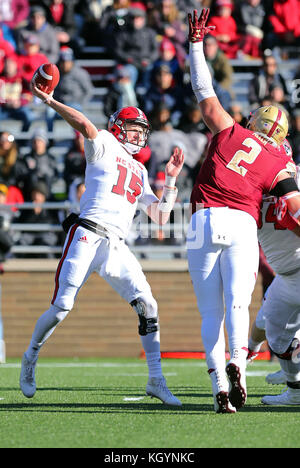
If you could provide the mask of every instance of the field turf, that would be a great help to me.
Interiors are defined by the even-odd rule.
[[[267,407],[260,403],[262,395],[282,393],[285,385],[271,386],[265,382],[265,374],[278,370],[278,364],[259,361],[248,367],[248,400],[246,406],[234,415],[216,415],[213,410],[209,376],[204,362],[196,360],[163,360],[163,368],[169,387],[183,402],[183,407],[178,409],[164,406],[159,400],[144,396],[147,379],[147,369],[145,361],[137,359],[52,360],[40,358],[37,371],[37,393],[33,399],[26,399],[19,390],[20,360],[10,360],[0,367],[1,382],[0,387],[0,448],[187,448],[249,448],[253,447],[300,448],[300,406],[288,407]]]

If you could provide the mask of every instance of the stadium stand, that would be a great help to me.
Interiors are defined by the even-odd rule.
[[[95,2],[86,1],[88,15],[82,12],[81,3],[77,1],[76,20],[78,24],[77,33],[66,43],[59,46],[73,47],[76,65],[89,73],[93,85],[92,96],[82,109],[85,115],[100,128],[105,128],[108,118],[104,111],[104,99],[110,91],[112,84],[115,80],[115,72],[118,65],[113,52],[113,44],[109,48],[99,29],[101,8],[92,14]],[[50,144],[49,150],[56,160],[57,171],[51,194],[44,207],[59,213],[60,218],[69,212],[72,206],[68,198],[64,176],[64,158],[71,146],[74,136],[72,129],[62,120],[57,119],[54,123],[53,131],[47,133]],[[249,57],[240,51],[230,61],[233,71],[232,79],[231,100],[240,106],[243,116],[247,117],[252,110],[249,101],[249,86],[254,77],[262,70],[263,49],[260,57]],[[36,116],[36,121],[32,123],[29,132],[22,132],[22,124],[19,120],[5,119],[0,120],[0,131],[8,130],[18,144],[20,160],[29,151],[33,130],[39,126],[46,127],[44,106],[34,100],[29,106]],[[140,243],[137,235],[133,232],[128,242],[138,256],[150,258],[179,258],[185,256],[184,234],[177,243],[158,241]],[[299,64],[299,45],[296,41],[293,45],[283,43],[268,52],[276,57],[279,71],[286,81],[290,94],[291,102],[297,93],[294,81]],[[62,232],[59,223],[41,225],[19,224],[18,213],[22,210],[33,208],[28,199],[23,204],[19,205],[10,226],[13,238],[18,238],[21,232],[30,232],[38,227],[42,231]],[[161,34],[171,34],[168,29],[162,30],[164,24],[161,20],[162,11],[151,2],[127,2],[130,10],[130,4],[133,4],[135,15],[146,7],[150,7],[148,21],[157,33],[158,44],[162,38]],[[62,237],[59,237],[60,244],[49,247],[44,245],[36,246],[14,245],[8,255],[13,258],[24,254],[33,255],[38,254],[60,256]],[[118,16],[117,1],[103,2],[102,15],[109,13],[114,22],[104,31],[116,34],[126,27],[127,16]],[[183,83],[188,99],[193,97],[189,87],[188,63],[186,59],[182,69]],[[147,90],[141,88],[137,85],[136,91],[141,107]],[[184,25],[186,12],[179,10],[177,21]],[[43,2],[27,1],[29,7],[43,4],[47,5],[52,2]],[[176,29],[177,24],[168,17],[163,20]],[[218,2],[211,2],[212,14],[216,13]],[[178,225],[174,223],[163,228],[167,230],[177,229]],[[4,20],[1,29],[3,35],[8,36]],[[13,35],[18,38],[19,27],[12,29]],[[182,46],[173,41],[180,52],[182,59]],[[293,112],[297,105],[292,102],[291,108]],[[147,220],[142,223],[143,228],[147,228]],[[177,210],[183,210],[181,205],[177,204]],[[194,169],[195,174],[200,165],[196,165]],[[203,125],[203,134],[208,131]],[[160,28],[155,29],[156,21]],[[237,8],[242,2],[236,2]],[[90,26],[90,34],[86,34]],[[167,40],[173,40],[171,36]]]

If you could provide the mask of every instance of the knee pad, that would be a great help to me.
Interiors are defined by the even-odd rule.
[[[276,353],[271,347],[272,352],[280,359],[285,360],[292,360],[296,358],[299,359],[300,349],[300,343],[298,339],[296,338],[294,338],[291,343],[287,350],[283,353]]]
[[[155,332],[159,330],[158,318],[157,307],[157,303],[152,297],[151,300],[141,297],[139,297],[130,303],[137,313],[139,318],[139,324],[138,331],[141,336],[144,336]]]

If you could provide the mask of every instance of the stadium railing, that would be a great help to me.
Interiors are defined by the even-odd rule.
[[[142,211],[138,211],[131,230],[126,241],[130,248],[138,257],[151,259],[152,258],[185,258],[186,252],[186,235],[189,219],[189,204],[176,203],[173,212],[173,221],[161,226],[151,222],[146,214]],[[64,234],[60,223],[51,224],[47,223],[38,224],[34,223],[19,223],[17,215],[15,215],[11,222],[9,230],[13,239],[27,232],[52,232]],[[74,205],[67,201],[60,202],[46,202],[41,205],[40,204],[27,202],[20,204],[13,204],[1,205],[0,212],[10,210],[14,208],[18,210],[17,213],[21,210],[31,210],[37,206],[42,206],[43,209],[50,210],[55,210],[60,213],[60,220],[73,211]],[[27,258],[37,254],[46,255],[58,255],[62,253],[63,245],[48,246],[46,245],[17,245],[17,242],[10,251],[10,255],[16,258],[20,255],[26,254]],[[162,234],[164,239],[159,241]]]

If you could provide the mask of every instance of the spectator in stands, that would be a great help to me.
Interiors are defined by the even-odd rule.
[[[163,119],[156,115],[156,122],[162,121],[160,127],[157,126],[157,130],[153,131],[152,132],[149,138],[148,143],[151,150],[151,161],[149,169],[149,179],[153,182],[152,178],[158,171],[161,163],[167,160],[169,151],[175,146],[182,148],[185,148],[185,163],[190,169],[194,168],[200,158],[202,153],[205,149],[207,139],[204,135],[196,142],[191,138],[191,134],[187,134],[180,130],[174,128],[170,119],[166,119],[167,115],[165,111],[165,106],[162,104],[157,112],[163,115]]]
[[[289,95],[288,90],[286,86],[285,80],[282,75],[278,71],[277,66],[277,62],[274,56],[268,52],[263,55],[263,64],[262,68],[258,73],[251,81],[249,87],[249,101],[252,108],[256,108],[260,106],[261,102],[266,96],[270,96],[271,92],[271,86],[277,85],[283,88],[285,96],[287,97],[287,101],[289,100],[288,95]]]
[[[40,53],[41,53],[48,57],[48,61],[53,63],[57,63],[59,56],[59,43],[56,36],[56,32],[54,28],[47,22],[45,9],[41,5],[36,5],[31,8],[30,15],[30,21],[27,27],[22,29],[18,35],[17,44],[18,42],[18,50],[22,53],[27,36],[34,35],[38,37],[39,41],[40,49]]]
[[[50,152],[48,148],[48,139],[46,131],[42,128],[36,128],[34,131],[31,141],[31,151],[24,156],[23,159],[25,165],[26,171],[24,190],[24,196],[26,201],[30,200],[32,187],[41,181],[44,183],[47,189],[47,199],[50,195],[53,182],[57,173],[56,166],[56,159]]]
[[[282,106],[288,115],[290,113],[291,109],[290,104],[288,100],[282,85],[278,83],[275,83],[270,86],[270,97],[272,105],[276,105],[278,107]]]
[[[159,2],[156,2],[153,9],[149,14],[149,24],[160,36],[168,38],[175,46],[177,58],[181,67],[183,68],[187,57],[186,48],[186,37],[187,31],[185,17],[183,22],[181,19],[179,11],[176,4],[176,0],[163,0]]]
[[[201,0],[177,0],[176,3],[178,11],[179,9],[180,16],[183,21],[185,21],[188,13],[192,12],[195,9],[199,10],[205,6],[203,1]],[[209,0],[209,4],[211,3]]]
[[[49,58],[40,51],[40,46],[39,37],[35,34],[29,34],[24,40],[24,54],[19,57],[20,74],[21,73],[28,90],[30,89],[30,83],[33,75],[37,68],[44,63],[49,62]]]
[[[71,211],[79,214],[80,212],[80,201],[81,197],[85,191],[86,187],[85,188],[84,177],[78,177],[73,180],[68,190],[68,200],[71,204]],[[65,215],[64,213],[64,217],[65,219]]]
[[[247,117],[243,115],[242,107],[240,103],[238,102],[232,102],[228,112],[234,119],[237,123],[244,127],[245,127],[248,121],[248,115]]]
[[[139,105],[133,83],[132,84],[130,72],[127,67],[122,65],[118,65],[115,70],[115,79],[112,84],[110,88],[108,93],[104,97],[104,105],[103,109],[106,116],[109,117],[115,112],[123,107],[131,106],[138,107]]]
[[[159,48],[159,55],[158,59],[154,62],[153,67],[152,76],[156,72],[157,68],[158,68],[162,65],[166,65],[170,68],[173,75],[177,83],[183,83],[183,71],[181,67],[177,58],[176,51],[174,44],[168,38],[164,37],[161,42]]]
[[[146,25],[146,10],[144,6],[141,2],[136,2],[131,5],[129,11],[130,21],[121,31],[115,34],[114,49],[113,56],[120,64],[125,64],[130,72],[132,82],[135,88],[139,85],[145,91],[149,88],[152,68],[155,61],[158,57],[158,44],[156,40],[156,35],[154,30]]]
[[[19,150],[14,137],[11,133],[7,131],[0,132],[0,183],[3,183],[8,186],[17,186],[22,188],[21,182],[22,183],[25,172],[24,166],[19,156]]]
[[[241,44],[241,48],[243,53],[253,58],[257,58],[262,56],[261,46],[264,35],[264,26],[266,14],[266,9],[262,0],[243,0],[237,3],[235,10],[235,17],[239,32],[243,38]]]
[[[93,92],[93,85],[89,73],[84,69],[77,65],[74,56],[73,50],[69,47],[62,47],[60,54],[59,66],[60,74],[60,80],[54,92],[54,97],[63,103],[80,111],[82,111],[85,104],[88,103],[92,96]],[[47,106],[46,117],[48,131],[52,133],[53,129],[54,120],[59,117],[58,115],[51,107]]]
[[[19,204],[24,203],[24,198],[22,190],[18,187],[14,185],[10,185],[8,188],[8,192],[6,198],[6,202],[9,204]],[[17,207],[13,207],[10,209],[14,212],[18,211],[17,210]]]
[[[66,189],[68,193],[70,186],[74,181],[76,179],[80,178],[84,178],[86,163],[84,152],[84,139],[81,133],[76,131],[75,133],[75,137],[73,140],[73,144],[69,151],[66,154],[64,158],[64,179],[66,183]]]
[[[4,39],[2,29],[0,26],[0,74],[2,73],[4,68],[5,58],[9,56],[14,55],[14,48],[10,42]]]
[[[229,59],[225,54],[220,48],[217,40],[215,36],[209,34],[204,37],[204,51],[207,63],[212,67],[214,79],[219,83],[219,85],[231,92],[233,69]]]
[[[4,23],[0,21],[0,28],[2,32],[3,38],[11,44],[14,50],[18,49],[17,48],[17,43],[16,43],[14,31],[11,29]]]
[[[0,5],[0,21],[7,25],[10,29],[14,30],[18,29],[26,24],[29,13],[29,0],[1,0]]]
[[[215,29],[211,31],[211,34],[215,36],[221,49],[226,55],[230,59],[236,58],[237,52],[239,48],[239,37],[237,27],[235,20],[232,15],[233,8],[234,6],[231,0],[216,0],[216,14],[209,19],[207,26],[215,26]]]
[[[113,0],[112,4],[108,5],[107,6],[102,13],[99,24],[98,37],[97,45],[99,45],[99,36],[101,39],[101,45],[104,45],[108,51],[112,54],[114,50],[114,45],[115,35],[119,33],[126,26],[128,19],[128,14],[131,2],[130,0]]]
[[[41,0],[40,2],[44,8],[46,13],[46,17],[50,25],[55,29],[56,35],[58,41],[61,45],[66,44],[70,45],[74,43],[77,33],[77,27],[75,15],[76,0]]]
[[[18,59],[16,55],[5,57],[5,63],[3,72],[0,76],[0,81],[3,85],[4,94],[3,99],[0,103],[0,121],[7,119],[11,119],[20,120],[22,123],[22,127],[21,131],[24,132],[28,131],[32,122],[37,118],[34,113],[28,106],[32,101],[32,94],[24,85],[24,80],[18,68]]]
[[[191,100],[187,102],[186,101],[185,110],[181,118],[177,127],[180,131],[181,130],[186,133],[192,133],[196,132],[205,133],[207,132],[207,128],[203,121],[201,112],[198,104],[195,100]]]
[[[10,251],[13,244],[12,236],[9,230],[12,217],[13,217],[13,212],[4,207],[4,209],[2,208],[7,202],[8,187],[4,184],[0,184],[0,274],[4,273],[3,263],[5,262],[7,255]]]
[[[190,172],[190,177],[195,181],[206,154],[206,150],[212,136],[211,133],[202,120],[202,115],[198,103],[194,101],[186,102],[185,111],[177,127],[180,130],[186,134],[189,141],[189,145],[192,149],[193,160],[189,162]]]
[[[276,46],[284,46],[299,45],[300,27],[300,5],[298,0],[274,0],[272,6],[272,10],[268,17],[268,23],[271,24],[271,29],[266,36],[265,47],[272,49]]]
[[[184,95],[182,86],[176,82],[169,66],[163,64],[158,67],[154,75],[154,82],[143,99],[143,109],[148,114],[152,113],[156,106],[163,102],[169,109],[171,113],[171,119],[175,126],[177,124],[183,111],[183,99]]]
[[[44,209],[43,205],[47,200],[49,196],[47,185],[43,182],[39,180],[32,188],[30,194],[30,201],[39,205],[35,206],[32,210],[22,210],[18,222],[26,224],[57,224],[58,222],[56,214],[52,211]],[[59,238],[57,234],[50,230],[45,231],[36,229],[38,231],[23,232],[18,242],[18,245],[27,246],[45,246],[52,247],[58,245]],[[54,258],[54,254],[50,253],[30,254],[18,254],[18,257],[25,257]]]

